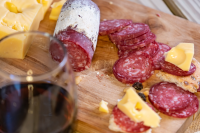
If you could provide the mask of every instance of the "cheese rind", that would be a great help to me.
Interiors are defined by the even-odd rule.
[[[192,43],[181,43],[179,44],[175,47],[174,47],[169,51],[166,53],[165,61],[169,62],[175,65],[184,71],[189,71],[191,65],[192,59],[194,55],[194,44]]]
[[[151,109],[139,96],[134,90],[130,87],[126,92],[125,96],[123,98],[117,105],[120,110],[124,113],[132,120],[136,122],[140,122],[143,121],[144,123],[144,125],[152,127],[158,127],[161,119],[158,114]],[[135,108],[138,103],[140,103],[140,106],[142,106],[141,110],[138,110]]]
[[[107,108],[108,103],[102,100],[99,105],[99,110],[100,112],[109,113],[108,106]]]

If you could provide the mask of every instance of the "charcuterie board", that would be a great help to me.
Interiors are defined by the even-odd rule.
[[[117,104],[117,100],[122,98],[124,94],[123,90],[127,85],[123,84],[116,80],[112,73],[112,67],[115,62],[118,58],[116,46],[112,43],[107,36],[99,36],[98,41],[97,47],[93,58],[92,65],[90,69],[76,74],[83,78],[81,82],[77,85],[78,95],[78,106],[77,127],[77,131],[81,133],[113,133],[108,129],[109,119],[110,115],[114,106]],[[101,21],[111,19],[131,19],[135,22],[144,23],[148,24],[151,30],[157,37],[156,41],[161,42],[167,44],[172,47],[177,45],[180,42],[189,42],[195,44],[195,58],[200,62],[200,55],[198,54],[200,51],[200,25],[190,22],[181,18],[164,13],[126,0],[92,0],[99,6],[101,13]],[[183,119],[173,118],[160,113],[161,119],[160,127],[153,129],[152,133],[176,133],[174,132],[183,133],[192,121],[197,115],[199,110],[195,115],[187,119]],[[49,20],[50,8],[46,15],[44,20],[41,22],[39,30],[53,34],[56,23],[56,21]],[[101,100],[104,100],[108,102],[109,114],[100,113],[98,110],[98,107]],[[144,83],[144,87],[149,87],[155,83],[160,82],[154,75]]]

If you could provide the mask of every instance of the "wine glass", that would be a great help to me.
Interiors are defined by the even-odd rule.
[[[33,31],[28,32],[18,32],[5,37],[0,40],[0,133],[68,133],[72,133],[77,110],[76,105],[77,97],[75,85],[73,72],[68,61],[66,48],[64,47],[62,43],[52,36],[46,33]],[[54,59],[59,59],[59,62]]]

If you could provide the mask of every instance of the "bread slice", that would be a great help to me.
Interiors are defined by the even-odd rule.
[[[157,77],[161,80],[168,82],[174,83],[178,86],[184,89],[185,90],[189,91],[193,93],[197,92],[198,87],[199,89],[200,79],[200,63],[194,58],[193,57],[192,63],[196,66],[196,70],[192,75],[186,76],[174,76],[176,75],[168,74],[168,73],[156,70],[155,75],[156,73],[156,77]]]

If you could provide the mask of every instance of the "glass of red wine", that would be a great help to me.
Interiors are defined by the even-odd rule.
[[[41,32],[18,32],[5,37],[0,40],[0,133],[72,133],[74,129],[74,121],[76,117],[76,110],[77,112],[76,104],[77,96],[74,79],[73,71],[70,66],[67,56],[67,52],[63,44],[51,35]]]

